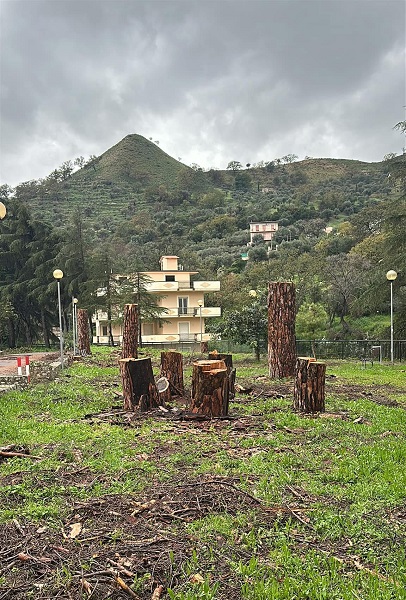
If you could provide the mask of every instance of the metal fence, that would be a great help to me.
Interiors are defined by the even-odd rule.
[[[332,358],[339,359],[360,359],[374,357],[374,360],[390,360],[390,340],[344,340],[340,341],[320,340],[297,340],[296,347],[298,356],[311,356],[313,352],[312,344],[313,345],[317,358],[324,359]],[[209,350],[216,350],[221,353],[253,353],[253,348],[248,345],[236,344],[229,340],[211,340],[209,343]],[[164,350],[170,347],[176,347],[179,351],[192,352],[200,351],[200,343],[189,340],[173,343],[144,343],[143,347],[152,347]],[[406,361],[406,340],[394,340],[394,360],[399,361]],[[120,346],[120,340],[117,336],[114,340],[115,345]],[[267,353],[267,348],[263,347],[260,352]],[[107,345],[101,343],[96,345]],[[41,347],[40,343],[36,346]]]

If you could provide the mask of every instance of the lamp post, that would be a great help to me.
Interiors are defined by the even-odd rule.
[[[202,310],[203,302],[202,300],[198,300],[199,311],[200,321],[200,341],[202,344],[202,331],[203,333],[202,326]]]
[[[73,354],[75,357],[76,353],[77,330],[77,307],[78,299],[74,297],[72,297],[72,318],[73,340]]]
[[[393,282],[397,277],[397,272],[393,270],[389,270],[386,274],[386,278],[390,283],[390,324],[391,346],[391,363],[394,363],[394,335],[393,326]]]
[[[60,281],[63,277],[63,271],[59,269],[55,269],[53,272],[53,277],[57,280],[58,298],[59,319],[60,335],[60,348],[61,366],[61,370],[63,370],[63,341],[62,318],[61,300],[60,285]]]

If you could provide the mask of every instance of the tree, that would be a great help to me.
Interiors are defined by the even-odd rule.
[[[262,349],[266,348],[267,340],[267,309],[263,294],[258,294],[250,304],[243,307],[239,310],[226,313],[222,321],[217,325],[216,332],[226,339],[229,339],[240,344],[246,344],[253,347],[257,360],[259,360]]]
[[[315,339],[322,337],[325,332],[328,320],[328,316],[324,307],[320,303],[306,302],[299,308],[296,318],[296,334],[299,339],[310,339],[312,342],[312,348],[314,358],[315,356],[315,352],[314,343]]]
[[[242,164],[238,161],[236,161],[234,160],[229,162],[226,168],[228,170],[232,170],[234,174],[235,173],[239,170],[242,169]]]
[[[368,289],[370,264],[360,256],[354,255],[339,254],[341,255],[327,257],[325,272],[326,280],[330,285],[328,293],[330,320],[331,324],[335,316],[339,317],[343,336],[348,335],[351,331],[349,326],[345,319],[350,312],[357,307],[357,302],[361,300],[363,295]]]
[[[251,184],[252,180],[250,176],[247,172],[236,172],[235,175],[235,188],[238,190],[246,190],[250,189]]]

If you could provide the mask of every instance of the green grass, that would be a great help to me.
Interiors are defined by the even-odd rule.
[[[35,459],[15,458],[0,463],[0,521],[5,525],[15,519],[38,524],[44,523],[58,531],[73,503],[115,495],[137,499],[151,488],[174,486],[180,481],[194,483],[217,478],[232,483],[242,502],[221,506],[202,516],[171,524],[171,532],[180,539],[193,540],[194,551],[187,552],[178,574],[163,597],[173,600],[219,600],[228,597],[244,600],[383,599],[406,599],[405,522],[406,474],[406,403],[401,404],[406,395],[404,365],[376,365],[363,369],[358,362],[327,362],[327,373],[337,376],[327,380],[326,418],[304,417],[292,412],[290,395],[280,398],[239,395],[231,404],[231,414],[240,420],[208,423],[203,426],[146,418],[128,428],[84,416],[108,410],[117,403],[118,371],[109,358],[109,349],[98,349],[91,360],[75,364],[56,382],[0,396],[1,444],[27,445]],[[255,379],[267,373],[265,362],[255,363],[248,356],[234,356],[238,380],[265,389],[274,389],[280,383]],[[149,570],[136,576],[133,589],[142,590],[153,575]],[[386,406],[373,400],[384,395],[398,401],[400,406]],[[258,504],[244,505],[244,498],[257,497]],[[156,374],[159,353],[151,353]],[[186,369],[185,381],[189,381],[190,367]],[[244,429],[234,427],[240,421]]]

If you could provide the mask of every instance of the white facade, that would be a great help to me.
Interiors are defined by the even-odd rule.
[[[158,296],[158,305],[164,309],[161,319],[142,322],[141,327],[142,343],[152,343],[175,344],[179,342],[195,342],[208,341],[211,336],[205,332],[205,318],[222,316],[220,307],[205,307],[204,292],[220,291],[220,281],[192,281],[191,277],[198,272],[185,271],[178,261],[178,256],[163,256],[160,260],[161,269],[157,271],[150,271],[142,273],[148,278],[145,288],[148,292]],[[93,317],[96,329],[93,343],[109,343],[108,332],[109,324],[106,309],[99,309]],[[112,322],[111,326],[114,340],[120,342],[122,338],[122,324],[118,322]],[[117,306],[115,311],[119,315],[124,309]],[[117,280],[124,276],[112,275]],[[131,275],[126,275],[126,280],[131,281]]]

